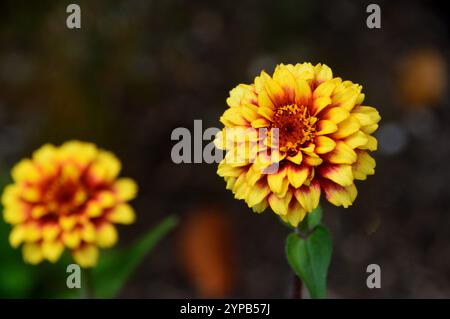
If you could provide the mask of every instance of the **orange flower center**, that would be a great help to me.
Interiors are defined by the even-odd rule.
[[[302,105],[292,104],[280,107],[276,111],[273,117],[271,128],[279,128],[279,144],[280,150],[288,153],[288,155],[293,156],[299,152],[302,146],[313,138],[316,130],[315,125],[317,121],[316,117],[310,115],[307,107]]]
[[[87,193],[80,181],[72,180],[66,180],[59,178],[50,181],[44,189],[44,202],[47,203],[47,208],[49,213],[57,215],[63,215],[72,213],[77,211],[87,198]]]

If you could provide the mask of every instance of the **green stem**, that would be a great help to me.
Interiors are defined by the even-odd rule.
[[[83,273],[82,282],[80,290],[80,299],[93,299],[92,281],[92,274],[91,269],[87,268],[89,269],[84,269]]]
[[[302,299],[302,290],[303,284],[299,277],[294,273],[293,273],[292,295],[292,299]]]

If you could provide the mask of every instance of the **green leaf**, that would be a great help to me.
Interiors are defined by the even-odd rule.
[[[331,237],[327,229],[321,225],[317,225],[314,230],[307,238],[302,238],[298,233],[291,233],[286,240],[286,253],[288,261],[293,270],[305,284],[309,291],[311,298],[326,298],[326,281],[327,273],[331,258],[332,248],[332,244]]]
[[[88,276],[91,276],[91,280],[90,284],[95,297],[100,298],[111,298],[117,295],[126,282],[128,278],[144,257],[156,244],[160,240],[171,230],[175,227],[178,221],[175,216],[169,216],[162,222],[129,247],[121,250],[113,250],[102,253],[98,266],[92,269],[92,273],[84,273]]]
[[[319,204],[312,212],[307,214],[305,218],[300,224],[298,228],[302,233],[306,233],[306,234],[312,231],[316,226],[320,225],[322,217],[322,210],[320,205]]]
[[[307,218],[308,228],[309,230],[313,230],[316,226],[320,225],[322,217],[322,210],[320,205],[319,205],[310,213],[309,213]]]

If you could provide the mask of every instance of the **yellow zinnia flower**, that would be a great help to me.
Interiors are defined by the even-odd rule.
[[[363,105],[364,96],[360,85],[334,77],[330,68],[322,64],[303,63],[294,65],[278,65],[272,77],[263,71],[250,85],[242,84],[230,91],[230,96],[227,100],[228,108],[220,119],[226,127],[216,135],[215,143],[217,147],[226,150],[226,155],[219,165],[217,173],[227,181],[227,189],[231,189],[237,199],[243,199],[254,211],[259,213],[265,210],[268,206],[285,221],[295,226],[310,212],[318,206],[322,191],[327,200],[337,206],[349,207],[353,202],[358,194],[353,180],[365,180],[367,175],[374,175],[375,161],[368,153],[377,149],[377,140],[371,135],[378,127],[380,116],[375,108]],[[269,173],[266,169],[276,164],[276,171]]]
[[[121,162],[111,153],[97,148],[94,144],[75,141],[69,141],[58,147],[48,144],[35,151],[31,159],[23,159],[12,168],[13,184],[7,186],[2,194],[3,214],[5,221],[13,226],[9,238],[10,244],[14,247],[22,246],[23,258],[28,263],[37,264],[46,259],[52,262],[57,261],[67,246],[76,262],[83,267],[91,267],[96,265],[98,257],[98,247],[103,248],[111,247],[116,243],[118,235],[114,224],[129,224],[135,221],[134,211],[126,202],[134,198],[137,192],[137,186],[133,180],[126,178],[116,178],[121,169]]]

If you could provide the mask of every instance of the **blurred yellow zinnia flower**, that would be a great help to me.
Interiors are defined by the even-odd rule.
[[[227,183],[227,189],[231,189],[237,199],[243,199],[254,211],[259,213],[265,210],[268,206],[285,221],[295,226],[310,212],[318,206],[322,191],[328,201],[337,206],[347,207],[353,203],[358,193],[353,180],[365,180],[367,175],[374,175],[375,161],[368,153],[377,149],[377,140],[371,135],[378,127],[380,116],[375,108],[363,105],[364,96],[360,85],[333,76],[332,71],[327,65],[305,63],[293,65],[278,65],[272,77],[263,71],[250,85],[242,84],[230,91],[230,96],[227,100],[228,108],[220,119],[225,127],[216,137],[215,142],[216,146],[227,151],[225,157],[218,166],[218,174],[224,178]],[[277,163],[277,171],[268,173],[265,169]],[[272,131],[278,131],[276,144]],[[268,134],[262,134],[260,128],[265,128]]]
[[[57,261],[67,246],[76,262],[83,267],[91,267],[96,265],[98,257],[98,247],[103,248],[111,247],[116,243],[118,235],[114,224],[129,224],[135,221],[134,211],[126,202],[134,198],[137,192],[137,186],[133,180],[126,178],[116,178],[121,169],[121,162],[111,153],[97,148],[94,144],[70,140],[59,147],[47,144],[34,152],[31,159],[22,159],[12,170],[13,184],[7,186],[2,196],[3,212],[5,221],[13,226],[9,239],[11,246],[17,247],[23,244],[22,252],[25,261],[32,264],[37,264],[46,259],[52,262]]]

